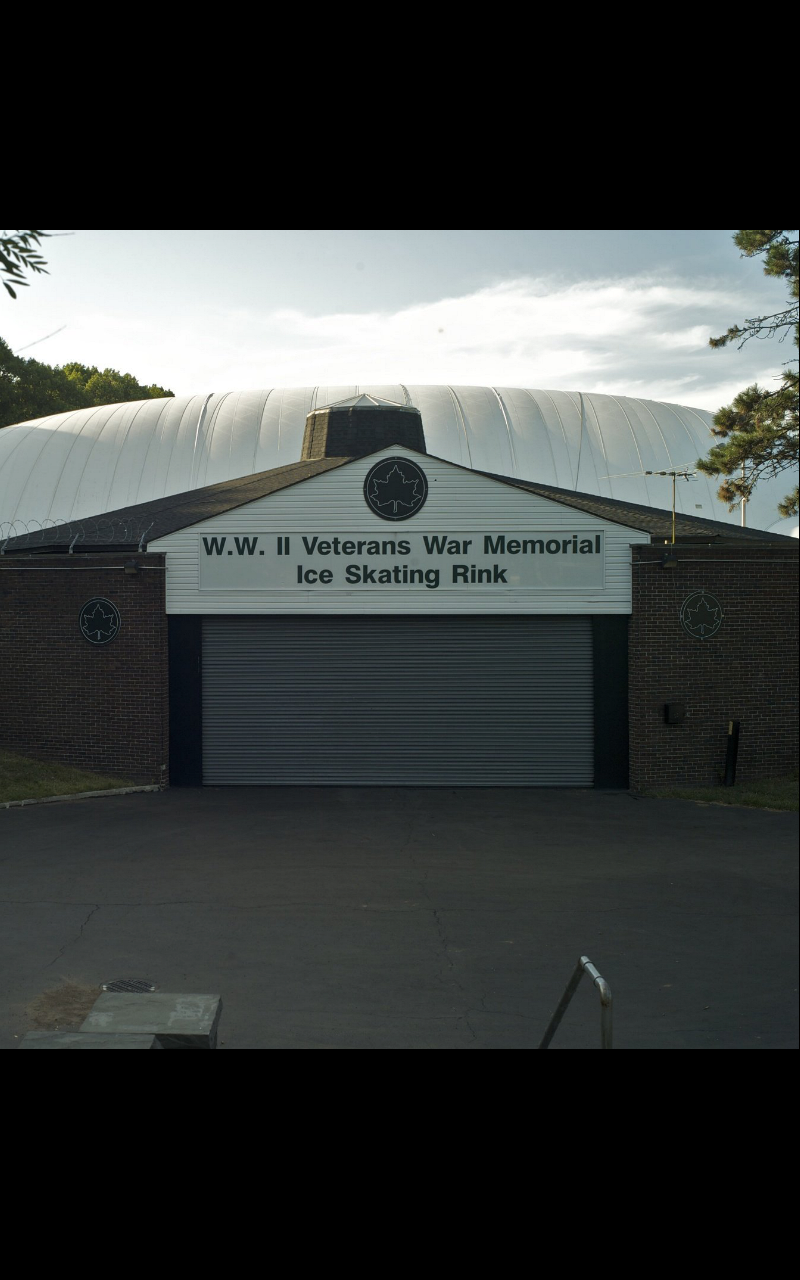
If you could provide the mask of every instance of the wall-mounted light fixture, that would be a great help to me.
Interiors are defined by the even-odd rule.
[[[661,562],[663,570],[673,570],[677,568],[679,563],[677,554],[673,549],[665,553]]]
[[[664,705],[664,722],[668,725],[680,725],[684,723],[686,719],[686,707],[684,703],[671,702]]]
[[[137,576],[140,571],[140,567],[135,560],[127,560],[124,565],[124,571],[127,576]]]

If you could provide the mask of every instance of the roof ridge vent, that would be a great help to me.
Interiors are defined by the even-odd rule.
[[[366,392],[356,396],[324,406],[318,406],[317,412],[327,408],[331,409],[352,408],[358,409],[379,408],[411,409],[412,412],[419,412],[411,406],[371,395]]]
[[[307,418],[301,461],[316,461],[326,458],[348,458],[363,457],[395,445],[409,448],[421,453],[427,452],[422,416],[417,408],[362,395],[311,411]]]

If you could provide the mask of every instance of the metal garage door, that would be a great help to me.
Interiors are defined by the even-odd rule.
[[[217,617],[204,619],[203,692],[204,782],[209,785],[276,785],[591,786],[593,781],[593,708],[591,624],[588,618],[274,617]]]

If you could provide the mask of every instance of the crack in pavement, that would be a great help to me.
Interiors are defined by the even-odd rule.
[[[218,899],[198,900],[136,901],[106,902],[99,904],[81,901],[36,899],[32,900],[0,899],[0,906],[22,906],[75,907],[92,906],[96,909],[159,909],[179,906],[210,907],[220,911],[243,912],[332,909],[371,914],[411,915],[433,913],[444,955],[451,970],[455,967],[448,954],[449,940],[436,907],[424,881],[419,885],[430,906],[394,907],[390,903],[383,907],[371,906],[354,902],[346,906],[329,901],[276,901],[243,904],[222,902]],[[745,912],[718,910],[717,917],[723,920],[781,920],[794,918],[794,912],[787,908],[776,907],[772,910]],[[473,908],[454,906],[445,909],[452,915],[486,915],[499,917],[518,914],[525,911],[524,905],[507,908]],[[593,914],[598,917],[637,912],[638,908],[634,905],[605,908],[593,907]],[[705,918],[705,912],[673,910],[667,907],[662,910],[665,918]],[[548,910],[550,917],[573,913],[573,908],[554,908]]]
[[[468,1010],[461,1020],[463,1021],[471,1035],[473,1042],[478,1042],[478,1036],[469,1019],[470,1017],[470,1011]]]
[[[245,906],[239,907],[234,904],[227,904],[221,903],[217,900],[180,900],[161,902],[105,902],[98,904],[87,901],[49,900],[44,899],[26,900],[0,899],[0,905],[13,905],[84,907],[92,906],[108,908],[161,907],[167,906],[186,905],[196,906],[217,905],[225,906],[229,909],[262,909],[258,907]]]
[[[448,971],[440,969],[439,980],[444,987],[448,979],[466,1001],[468,994],[456,975],[455,964],[450,954],[450,943],[443,920],[430,892],[428,885],[429,870],[425,870],[419,883],[420,889],[429,903],[441,947],[441,957]],[[402,853],[408,851],[409,862],[419,875],[421,869],[411,849],[412,839],[414,832],[414,820],[412,819],[408,838],[403,847]],[[470,1011],[468,1007],[457,1021],[464,1023],[472,1038],[473,1043],[479,1039],[476,1032],[469,1020]]]
[[[64,955],[68,947],[80,941],[84,931],[93,917],[101,908],[103,904],[96,904],[81,925],[79,932],[75,937],[67,941],[61,949],[58,954],[44,969],[53,967]]]
[[[408,907],[395,907],[389,902],[385,907],[371,906],[353,901],[347,906],[329,901],[285,901],[277,900],[259,904],[243,904],[222,902],[218,899],[202,900],[177,900],[161,902],[140,901],[132,902],[105,902],[98,905],[105,908],[156,908],[178,906],[212,907],[232,911],[255,911],[283,909],[337,908],[361,913],[388,914],[404,914],[427,913],[429,908],[423,905]],[[76,907],[96,905],[86,901],[46,900],[0,900],[0,905],[26,905],[35,906]]]

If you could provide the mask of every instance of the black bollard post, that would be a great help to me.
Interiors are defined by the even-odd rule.
[[[724,785],[730,787],[735,786],[740,736],[741,723],[732,720],[729,724]]]

